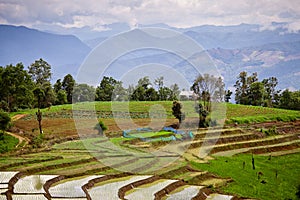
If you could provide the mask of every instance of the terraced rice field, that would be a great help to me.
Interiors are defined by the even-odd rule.
[[[156,198],[181,199],[191,199],[197,196],[200,190],[204,186],[196,186],[188,185],[180,190],[176,190],[176,186],[172,188],[171,185],[179,181],[178,180],[162,179],[150,175],[146,176],[122,176],[119,178],[113,178],[113,176],[107,176],[103,175],[99,176],[90,176],[73,179],[63,179],[63,177],[52,175],[29,175],[21,178],[15,183],[9,183],[14,189],[12,193],[6,194],[13,199],[31,199],[35,200],[46,199],[65,199],[69,200],[90,199],[99,199],[108,200],[119,199],[125,196],[126,199],[152,199]],[[163,194],[162,196],[158,193],[162,191],[172,191],[170,195]],[[1,177],[7,176],[7,172],[0,172]],[[6,195],[0,195],[0,199],[6,199]]]
[[[168,185],[172,183],[176,182],[176,180],[159,180],[159,181],[152,183],[148,185],[144,185],[143,187],[135,188],[131,189],[134,190],[129,194],[124,197],[127,199],[138,200],[142,199],[146,197],[153,199],[154,199],[156,193],[161,190]]]
[[[56,177],[58,177],[54,175],[29,175],[31,176],[26,176],[18,180],[16,184],[14,186],[13,193],[19,194],[17,193],[24,194],[24,193],[31,194],[44,194],[45,192],[43,186],[47,181]]]
[[[121,188],[134,182],[145,179],[150,177],[152,176],[134,176],[130,177],[125,177],[126,180],[111,180],[106,182],[108,183],[102,183],[98,185],[96,185],[87,191],[92,199],[96,199],[101,196],[103,200],[118,200],[119,198],[118,194],[119,190],[119,188]]]
[[[85,198],[86,196],[85,192],[81,188],[83,185],[88,183],[88,181],[96,178],[103,177],[101,176],[87,176],[89,177],[80,178],[73,180],[64,180],[61,182],[56,183],[56,185],[51,187],[50,186],[49,193],[50,193],[52,198]]]
[[[42,149],[35,149],[31,152],[25,152],[18,155],[3,155],[0,159],[0,174],[0,200],[8,197],[14,199],[66,199],[70,200],[89,199],[96,199],[100,196],[109,199],[158,199],[217,199],[248,198],[277,199],[265,190],[283,187],[292,189],[288,193],[294,193],[297,182],[290,183],[280,179],[285,169],[278,169],[279,179],[284,181],[279,185],[270,184],[269,180],[275,176],[275,168],[263,173],[269,179],[260,193],[270,195],[265,198],[251,192],[242,193],[237,190],[227,190],[227,188],[240,180],[235,180],[230,176],[223,176],[211,171],[208,165],[220,157],[226,160],[220,159],[221,164],[226,163],[228,157],[239,158],[246,154],[263,155],[267,158],[274,156],[289,154],[300,152],[300,124],[298,120],[286,123],[280,122],[264,123],[252,125],[233,125],[226,127],[216,127],[208,129],[191,130],[195,136],[193,140],[166,142],[149,142],[136,139],[121,138],[122,133],[117,132],[106,138],[98,135],[92,135],[81,140],[74,136],[66,123],[61,128],[68,138],[63,141],[56,141],[54,132],[58,131],[59,118],[55,121],[47,130],[53,130],[48,136],[54,140]],[[256,170],[247,169],[256,181],[257,174],[265,163],[261,163]],[[277,132],[273,135],[268,135],[263,132],[270,129],[275,125]],[[32,116],[19,124],[25,125],[34,120]],[[149,133],[146,137],[157,137],[156,133]],[[201,157],[201,151],[207,153],[206,157]],[[45,118],[50,121],[54,116],[50,115]],[[237,168],[242,168],[242,162],[238,162]],[[268,112],[272,110],[259,110],[259,112]],[[297,169],[288,168],[298,173]],[[256,182],[250,187],[256,187]],[[202,163],[206,168],[201,168]],[[247,162],[246,168],[250,166]],[[263,185],[258,181],[259,186]],[[66,116],[68,119],[72,116]]]
[[[165,197],[166,200],[180,200],[191,199],[196,196],[199,192],[200,189],[204,187],[198,186],[187,186],[189,187],[180,188],[176,190],[170,194]]]

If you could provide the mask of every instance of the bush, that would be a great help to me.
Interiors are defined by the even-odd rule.
[[[2,132],[8,129],[10,124],[11,119],[9,115],[7,114],[9,113],[4,112],[0,112],[0,131],[2,131]]]
[[[38,148],[42,147],[42,144],[44,140],[44,134],[40,134],[36,136],[36,138],[35,136],[31,142],[33,148]]]
[[[278,130],[277,132],[276,126],[272,126],[271,128],[267,129],[265,129],[261,128],[260,131],[261,132],[265,134],[267,135],[265,136],[269,136],[278,135]]]
[[[94,129],[97,130],[98,130],[99,134],[102,135],[103,135],[104,131],[108,130],[107,129],[107,128],[104,123],[100,120],[95,126]]]

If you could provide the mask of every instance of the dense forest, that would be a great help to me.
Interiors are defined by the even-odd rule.
[[[53,105],[69,104],[73,102],[94,101],[124,101],[128,100],[139,101],[146,101],[169,100],[167,101],[179,100],[180,87],[175,83],[169,87],[164,85],[164,77],[158,77],[152,84],[149,77],[143,77],[138,80],[136,85],[131,85],[127,88],[123,87],[122,82],[114,79],[113,77],[108,77],[104,76],[99,84],[96,88],[87,84],[77,83],[72,75],[68,74],[62,79],[58,79],[52,86],[51,81],[51,65],[42,59],[38,59],[26,69],[22,63],[15,64],[15,66],[11,64],[4,67],[0,67],[0,109],[7,112],[16,111],[20,109],[33,108],[44,108]],[[300,91],[296,91],[292,92],[287,89],[282,91],[276,89],[278,81],[276,77],[272,77],[259,81],[257,77],[257,73],[248,76],[247,72],[241,72],[237,78],[235,86],[235,101],[239,104],[261,106],[300,110]],[[206,74],[196,77],[191,89],[198,98],[203,102],[217,101],[220,102],[224,101],[227,102],[231,99],[232,91],[225,90],[225,86],[221,78]],[[206,104],[207,110],[209,109]]]

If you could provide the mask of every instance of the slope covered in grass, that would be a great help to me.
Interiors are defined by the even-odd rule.
[[[299,177],[300,171],[299,165],[300,153],[283,156],[273,157],[255,155],[254,158],[255,170],[252,166],[252,158],[250,154],[242,154],[230,157],[217,157],[208,164],[204,164],[195,162],[191,162],[193,167],[200,170],[206,170],[225,178],[232,178],[234,181],[220,189],[231,194],[237,194],[241,196],[262,199],[296,199],[297,186],[300,186],[300,181]]]

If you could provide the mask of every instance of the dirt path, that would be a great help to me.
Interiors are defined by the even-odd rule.
[[[16,121],[26,116],[28,114],[18,114],[12,117],[12,121]]]
[[[20,146],[23,142],[24,140],[25,142],[26,143],[22,146],[24,146],[28,144],[30,140],[28,138],[20,136],[14,133],[9,132],[5,132],[8,134],[18,139],[19,141],[19,142],[16,146],[16,148]]]
[[[19,141],[20,142],[16,145],[16,149],[18,147],[25,141],[25,144],[23,146],[27,145],[28,144],[30,140],[28,138],[24,137],[21,136],[11,132],[5,132],[8,134],[18,139]],[[26,116],[26,114],[18,114],[12,117],[12,121],[16,121]]]

